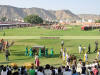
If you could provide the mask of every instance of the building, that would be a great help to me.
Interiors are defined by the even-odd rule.
[[[2,29],[4,29],[17,28],[27,27],[31,27],[32,25],[33,24],[22,22],[18,22],[12,23],[14,22],[10,23],[12,22],[0,22],[0,29],[4,30]]]

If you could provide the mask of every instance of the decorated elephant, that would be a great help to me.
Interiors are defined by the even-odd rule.
[[[10,44],[8,41],[4,41],[4,39],[1,39],[0,42],[0,51],[4,51],[10,47],[14,44],[14,42],[13,40]]]

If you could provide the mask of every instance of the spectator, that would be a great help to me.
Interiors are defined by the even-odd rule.
[[[21,75],[27,75],[27,71],[23,65],[21,68]]]
[[[91,67],[89,65],[87,68],[87,73],[85,74],[90,75],[91,69]]]
[[[96,64],[95,67],[93,71],[93,73],[94,75],[98,75],[99,74]]]
[[[92,71],[90,71],[90,75],[94,75]]]
[[[62,72],[65,72],[65,66],[62,66]]]
[[[52,71],[50,69],[50,65],[48,63],[45,68],[44,73],[46,75],[52,75]]]
[[[2,70],[4,66],[2,64],[0,67],[0,75],[1,75]]]
[[[77,65],[77,71],[79,75],[80,75],[80,74],[82,71],[82,61],[83,60],[79,59],[79,63]]]
[[[7,75],[12,75],[12,73],[11,66],[8,66],[7,69],[8,70]]]
[[[63,75],[63,73],[61,69],[61,67],[59,67],[58,70],[58,74],[56,75]]]
[[[78,74],[75,69],[73,69],[72,74],[73,75],[78,75]]]
[[[75,68],[76,70],[77,66],[77,60],[75,56],[74,55],[72,67],[73,65]]]
[[[33,65],[29,71],[29,75],[35,75],[35,71]]]
[[[1,75],[7,75],[7,72],[6,67],[3,67],[3,70],[1,71]]]
[[[12,75],[19,75],[18,68],[19,67],[15,66],[13,68]]]
[[[86,70],[85,63],[83,61],[82,67],[82,71],[81,75],[86,75]]]
[[[9,68],[7,74],[8,75],[12,75],[12,72]]]
[[[40,66],[38,70],[37,75],[44,75],[43,72],[43,67]]]
[[[52,75],[55,75],[56,74],[53,66],[51,66]]]
[[[58,68],[55,67],[55,74],[59,73],[58,72]]]
[[[67,67],[65,68],[65,72],[63,72],[63,75],[72,75],[72,72],[68,70],[70,69]]]

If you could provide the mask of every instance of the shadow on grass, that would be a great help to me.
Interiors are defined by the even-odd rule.
[[[29,60],[33,58],[29,57],[27,58],[18,58],[11,61],[13,61],[18,60],[16,61],[24,60],[28,60],[29,58]]]
[[[60,64],[51,64],[51,66],[63,66]],[[44,66],[47,64],[43,65]]]
[[[96,53],[92,51],[89,53],[87,51],[87,54],[94,54]],[[75,54],[76,55],[80,55],[79,53],[71,53],[74,55]],[[84,54],[82,51],[81,55],[82,55]]]
[[[0,62],[0,64],[8,64],[12,62],[10,61],[6,61],[4,62]]]
[[[60,57],[60,54],[56,54],[52,55],[49,54],[48,56],[40,56],[42,57],[51,58],[55,58]]]
[[[66,47],[73,47],[73,45],[69,45]]]
[[[20,51],[16,52],[18,51],[14,51],[13,50],[12,55],[19,56],[24,56],[25,54],[25,52],[24,51]]]

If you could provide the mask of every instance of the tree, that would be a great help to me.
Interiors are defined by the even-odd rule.
[[[96,23],[100,23],[100,20],[96,20]]]
[[[2,16],[1,21],[5,22],[7,18],[5,17],[3,17]]]
[[[32,24],[39,24],[43,23],[43,19],[37,15],[28,15],[30,16],[26,16],[24,19],[25,22],[28,22]]]

